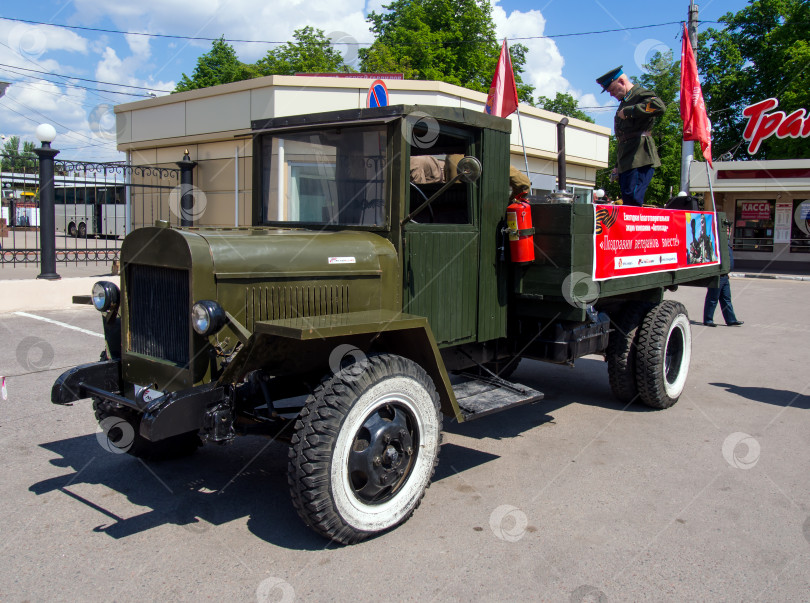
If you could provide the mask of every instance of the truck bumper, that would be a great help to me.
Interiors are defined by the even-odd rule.
[[[128,399],[120,394],[122,388],[120,366],[120,360],[109,360],[79,366],[68,370],[57,379],[52,388],[51,403],[65,405],[87,397],[96,397],[141,413],[140,435],[151,441],[157,441],[181,434],[202,429],[210,431],[213,417],[220,404],[227,401],[225,390],[214,383],[166,394],[149,402]]]
[[[121,365],[120,360],[107,360],[78,366],[70,369],[59,376],[52,387],[51,398],[52,403],[63,405],[96,395],[96,390],[108,392],[116,397],[127,401],[127,406],[133,405],[133,402],[117,395],[121,390]]]

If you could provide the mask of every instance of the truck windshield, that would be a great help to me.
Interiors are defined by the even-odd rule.
[[[284,223],[359,226],[385,226],[386,154],[386,126],[372,126],[331,128],[322,130],[267,135],[262,142],[263,220],[268,223]]]

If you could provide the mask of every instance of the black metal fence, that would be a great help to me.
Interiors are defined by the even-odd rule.
[[[156,219],[166,219],[179,224],[180,216],[165,215],[172,195],[177,196],[180,183],[180,169],[154,166],[134,166],[121,163],[98,163],[55,159],[53,176],[56,263],[64,264],[111,263],[119,259],[121,242],[133,226],[152,222]],[[40,264],[42,246],[39,157],[22,153],[12,155],[0,154],[0,196],[0,265]]]

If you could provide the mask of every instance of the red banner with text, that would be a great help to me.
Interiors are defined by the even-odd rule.
[[[715,214],[711,212],[695,212],[642,207],[607,205],[595,205],[594,266],[593,281],[720,264],[720,259]]]

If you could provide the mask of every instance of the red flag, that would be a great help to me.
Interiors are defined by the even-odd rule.
[[[515,111],[518,106],[518,96],[509,52],[506,40],[504,39],[499,59],[492,82],[484,111],[489,114],[502,117],[506,117]]]
[[[701,86],[698,77],[696,61],[685,24],[684,26],[681,61],[681,76],[680,109],[683,122],[683,141],[699,141],[704,156],[712,168],[711,147],[711,126],[707,114]]]

